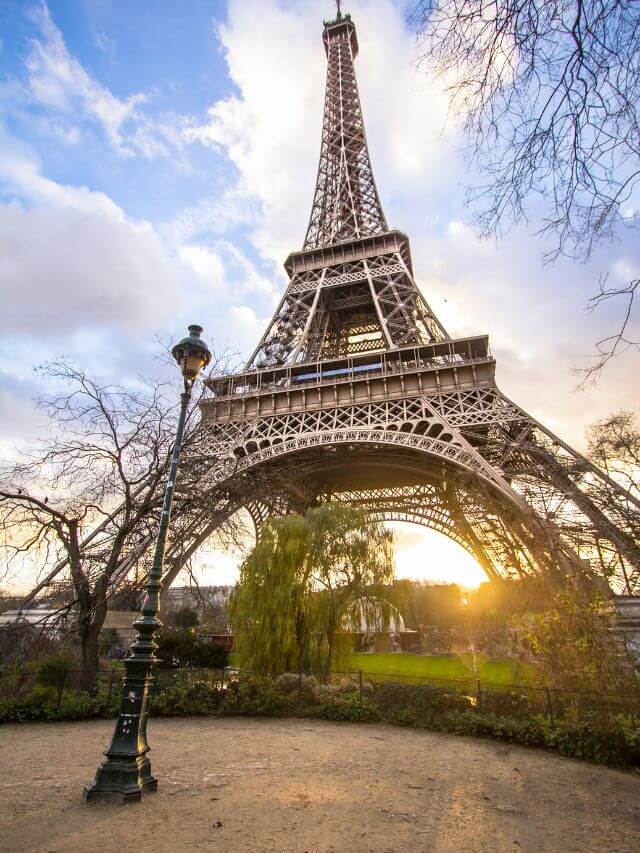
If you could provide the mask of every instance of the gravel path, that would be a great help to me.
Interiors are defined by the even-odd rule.
[[[640,777],[527,749],[491,742],[381,725],[356,725],[300,720],[186,718],[150,720],[151,763],[160,783],[159,791],[136,806],[84,806],[81,802],[82,785],[91,778],[112,730],[112,721],[1,726],[0,731],[0,850],[69,853],[73,851],[187,851],[191,850],[316,852],[398,851],[640,851]]]

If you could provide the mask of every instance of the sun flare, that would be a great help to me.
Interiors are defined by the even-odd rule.
[[[475,588],[488,579],[485,572],[474,558],[463,548],[444,534],[415,524],[403,522],[390,522],[386,525],[393,531],[395,539],[396,575],[398,579],[407,578],[420,581],[426,581],[456,583],[466,588]]]
[[[404,522],[387,522],[386,526],[393,531],[395,542],[396,578],[439,583],[455,583],[467,588],[476,588],[487,580],[487,576],[479,564],[466,550],[443,534],[416,524]],[[239,566],[244,554],[239,551],[221,549],[212,544],[203,546],[196,559],[196,568],[199,584],[235,584],[239,576]],[[180,577],[179,583],[188,583],[187,573]]]

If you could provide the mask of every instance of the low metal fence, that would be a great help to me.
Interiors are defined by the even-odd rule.
[[[397,673],[367,673],[360,670],[329,672],[299,672],[276,675],[244,670],[230,666],[223,669],[210,669],[190,667],[155,669],[152,691],[154,695],[178,685],[206,682],[218,689],[226,691],[235,683],[254,682],[268,684],[298,700],[298,704],[320,703],[354,695],[362,701],[374,694],[383,684],[436,688],[465,697],[471,707],[478,711],[505,716],[545,715],[551,720],[571,718],[608,718],[623,714],[640,721],[640,693],[621,695],[555,688],[550,686],[513,683],[494,683],[472,678],[467,679],[413,676]],[[79,669],[66,669],[44,678],[28,666],[0,670],[0,700],[17,700],[25,696],[37,685],[56,689],[59,705],[65,690],[78,691],[83,690],[83,672]],[[106,693],[109,701],[120,692],[125,672],[122,664],[97,672],[91,691]]]
[[[627,714],[640,720],[640,691],[623,695],[609,694],[593,691],[562,689],[541,684],[501,683],[490,682],[475,678],[446,678],[431,676],[413,676],[397,673],[376,673],[363,676],[370,683],[395,683],[419,685],[426,684],[455,691],[469,698],[470,702],[477,710],[506,715],[544,714],[551,719],[561,719],[570,716],[582,716]]]

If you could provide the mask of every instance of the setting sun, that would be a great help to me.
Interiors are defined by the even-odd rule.
[[[387,526],[395,533],[396,577],[400,579],[406,578],[422,581],[445,582],[456,583],[467,588],[475,588],[487,580],[486,574],[474,558],[458,544],[446,536],[434,530],[406,522],[389,522]]]
[[[455,583],[467,588],[475,588],[488,579],[480,565],[466,550],[443,534],[417,524],[393,521],[385,524],[394,533],[396,575],[397,579],[408,579],[441,583]],[[199,583],[219,585],[236,583],[239,576],[239,565],[244,555],[242,551],[231,549],[221,549],[210,543],[201,548],[196,561],[196,571]],[[185,573],[178,582],[187,583],[189,576]]]

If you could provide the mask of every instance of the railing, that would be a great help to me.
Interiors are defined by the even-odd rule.
[[[456,350],[453,342],[437,346],[443,349],[442,353],[429,355],[416,348],[397,351],[392,359],[384,352],[380,352],[380,361],[372,364],[358,364],[356,360],[346,367],[334,367],[331,360],[304,365],[291,366],[210,379],[206,383],[212,394],[210,401],[227,401],[244,397],[319,387],[328,381],[332,384],[346,383],[373,378],[404,376],[423,371],[468,366],[484,363],[493,358],[487,347],[483,353],[472,352],[470,344],[467,351]],[[267,376],[275,377],[268,380]]]
[[[549,720],[608,718],[624,714],[634,721],[640,719],[640,691],[632,694],[620,695],[592,691],[560,689],[552,686],[514,683],[508,684],[493,683],[471,677],[467,679],[412,676],[396,673],[367,673],[360,670],[336,672],[299,672],[274,675],[226,667],[222,669],[185,668],[157,668],[151,694],[156,695],[175,687],[205,682],[224,692],[236,685],[251,681],[272,686],[294,699],[301,705],[317,704],[344,696],[356,697],[362,702],[386,684],[395,684],[407,688],[439,688],[461,697],[470,709],[503,716],[545,715]],[[14,667],[0,672],[0,700],[14,701],[26,697],[35,686],[43,686],[32,669]],[[108,701],[115,700],[122,688],[124,669],[121,665],[97,672],[92,692],[106,694]],[[49,677],[44,685],[56,689],[58,707],[65,691],[81,691],[83,673],[81,669],[68,669],[60,672],[55,679]]]

